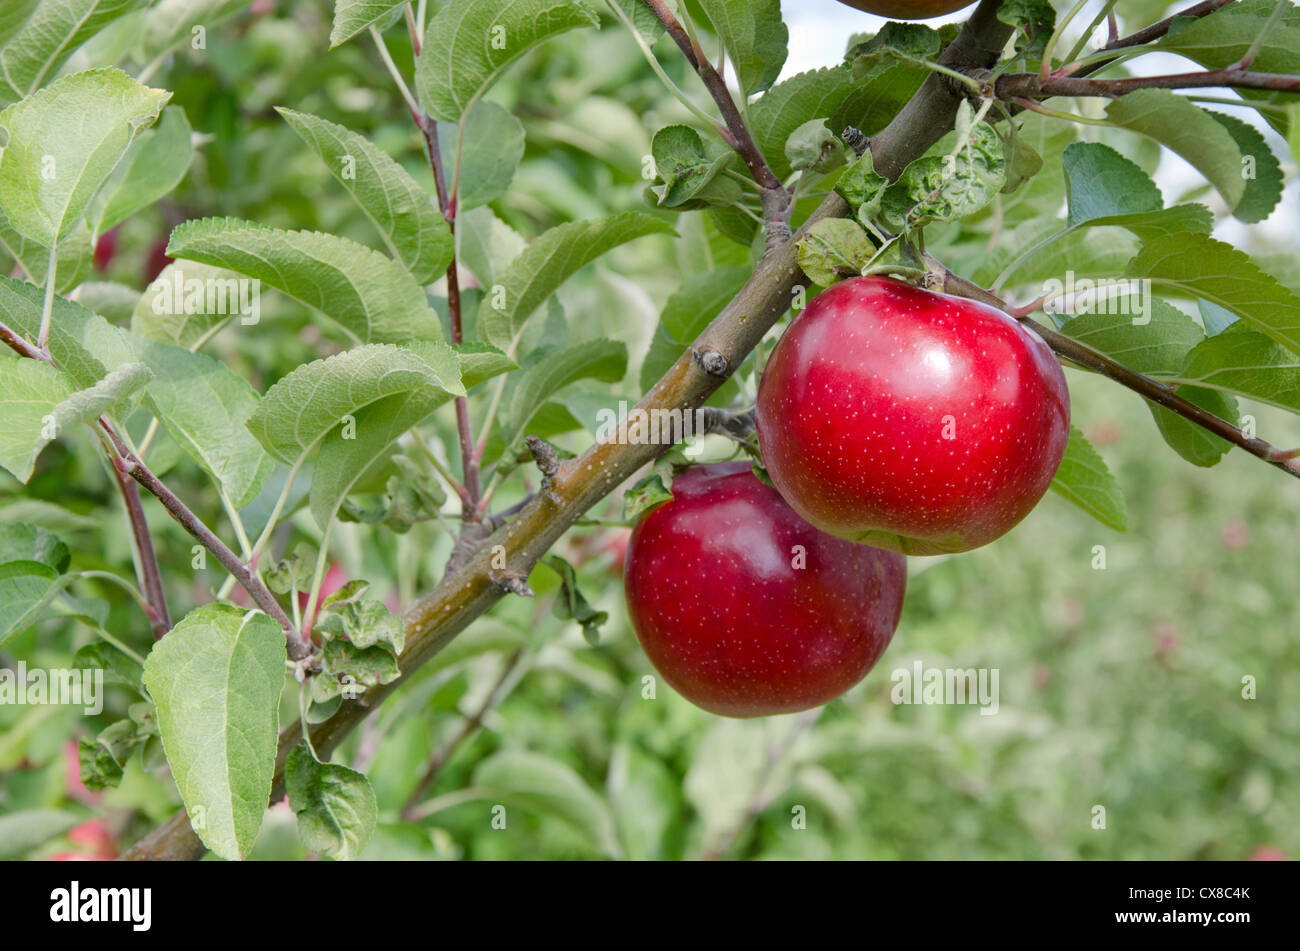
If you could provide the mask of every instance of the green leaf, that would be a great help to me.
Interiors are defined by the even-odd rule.
[[[0,50],[4,47],[19,30],[38,4],[40,0],[14,0],[0,11]],[[631,0],[634,4],[637,0]]]
[[[665,304],[657,331],[641,368],[639,380],[642,390],[649,390],[736,294],[749,278],[751,270],[745,267],[729,267],[689,277]],[[729,379],[724,388],[734,385]]]
[[[1196,345],[1187,355],[1183,366],[1171,374],[1177,382],[1237,394],[1300,414],[1300,357],[1277,344],[1268,337],[1242,324],[1238,323]]]
[[[324,435],[310,487],[309,506],[313,516],[322,529],[327,526],[357,482],[397,439],[427,416],[444,401],[445,392],[433,385],[423,384],[370,403],[356,410],[354,428],[340,425]]]
[[[624,493],[623,517],[625,521],[634,522],[654,509],[673,500],[673,493],[664,483],[663,479],[658,473],[653,473],[640,480]]]
[[[65,293],[80,285],[90,273],[93,266],[93,247],[89,228],[83,220],[60,245],[56,270],[56,293]],[[32,283],[44,286],[49,261],[49,246],[21,235],[11,227],[6,216],[0,210],[0,245],[19,264]]]
[[[39,454],[57,433],[52,414],[58,405],[75,391],[65,375],[48,364],[36,360],[17,359],[9,361],[0,377],[0,417],[5,421],[0,430],[0,465],[24,484],[30,477]]]
[[[423,288],[402,265],[380,253],[342,237],[318,232],[284,231],[230,218],[210,218],[186,222],[173,231],[167,249],[168,255],[223,267],[253,277],[324,313],[358,343],[405,342],[415,339],[442,340],[441,324],[429,304]]]
[[[17,232],[48,247],[67,238],[84,215],[91,200],[129,150],[137,134],[156,121],[171,93],[143,86],[118,69],[104,68],[66,76],[0,112],[0,124],[8,132],[8,141],[0,158],[0,206]]]
[[[21,27],[15,31],[0,53],[0,103],[24,98],[49,81],[73,52],[110,22],[142,5],[142,0],[45,0],[36,5]]]
[[[0,816],[0,860],[18,859],[65,832],[85,819],[77,812],[48,809],[26,809]]]
[[[798,243],[798,262],[805,275],[815,284],[828,286],[845,277],[860,273],[876,253],[876,249],[861,226],[847,219],[830,218],[817,221]]]
[[[1050,488],[1107,526],[1121,532],[1127,531],[1127,514],[1123,493],[1101,457],[1078,429],[1072,426],[1064,456]]]
[[[155,373],[146,391],[146,403],[178,446],[219,484],[236,510],[252,502],[273,467],[272,460],[247,427],[260,402],[250,384],[224,364],[203,355],[166,344],[137,338],[135,342],[141,357]]]
[[[71,380],[76,387],[87,388],[99,381],[111,370],[138,359],[129,341],[123,332],[81,305],[56,296],[53,301],[53,309],[48,348],[55,362]],[[41,322],[43,295],[41,288],[0,276],[0,317],[19,335],[33,341],[37,339]]]
[[[1199,467],[1212,467],[1220,461],[1232,447],[1230,443],[1166,408],[1149,402],[1148,405],[1164,440],[1184,459]],[[1177,395],[1235,426],[1239,423],[1236,400],[1217,391],[1193,386],[1174,386]]]
[[[403,4],[404,0],[336,0],[330,38],[330,49],[334,49],[370,26],[379,22]]]
[[[622,380],[627,370],[627,347],[620,341],[598,339],[547,354],[523,371],[513,394],[508,415],[509,423],[505,443],[507,447],[523,436],[534,415],[548,398],[567,385],[581,379],[594,379],[607,383],[616,383]]]
[[[1006,160],[1001,141],[991,126],[982,122],[970,127],[962,138],[966,143],[955,156],[929,154],[909,164],[897,181],[886,189],[881,206],[882,216],[897,228],[911,229],[935,221],[949,221],[972,214],[994,200],[1006,182]],[[962,107],[969,115],[969,105],[964,103]]]
[[[1279,162],[1260,131],[1253,126],[1234,116],[1211,111],[1209,115],[1222,125],[1234,139],[1242,154],[1242,167],[1240,172],[1245,182],[1245,188],[1242,198],[1232,210],[1233,216],[1246,223],[1255,223],[1268,218],[1281,198],[1284,185],[1284,179]]]
[[[1152,298],[1148,323],[1134,325],[1130,307],[1121,306],[1112,309],[1122,312],[1109,314],[1085,314],[1066,322],[1062,332],[1111,357],[1136,372],[1158,377],[1169,377],[1177,373],[1191,352],[1206,339],[1203,329],[1190,317],[1163,301]],[[1148,406],[1163,437],[1179,455],[1198,466],[1212,466],[1222,459],[1230,447],[1228,443],[1169,410],[1149,401]],[[1179,395],[1219,417],[1235,424],[1237,413],[1235,402],[1212,390],[1193,386],[1175,386]]]
[[[486,344],[471,342],[453,347],[459,360],[462,382],[466,392],[484,382],[501,374],[518,368],[518,364],[499,350]]]
[[[653,12],[640,0],[612,0],[613,4],[629,17],[633,29],[651,46],[664,34],[663,26]],[[666,0],[667,7],[676,14],[676,0]]]
[[[448,225],[431,198],[398,163],[364,137],[342,126],[309,114],[278,107],[278,112],[302,139],[322,158],[330,172],[349,192],[363,211],[377,227],[391,254],[404,264],[419,284],[431,283],[446,270],[453,256],[453,240]]]
[[[235,272],[194,261],[178,261],[167,264],[136,302],[131,315],[131,330],[141,337],[195,351],[243,308],[246,302],[237,285],[228,282],[239,277]]]
[[[148,62],[163,56],[181,44],[192,41],[194,27],[200,26],[209,32],[250,5],[250,0],[160,0],[146,14],[140,29],[141,39],[139,54],[143,61]]]
[[[99,212],[90,215],[95,222],[94,233],[101,234],[136,212],[151,205],[174,189],[186,175],[193,157],[192,131],[184,111],[177,105],[163,110],[156,126],[140,133],[127,154],[99,193],[95,203]]]
[[[777,176],[784,179],[792,170],[785,153],[785,144],[798,127],[816,118],[830,119],[858,86],[848,66],[840,65],[797,74],[774,85],[750,106],[751,133]],[[831,131],[837,133],[844,131],[833,127]]]
[[[1045,50],[1046,43],[1055,28],[1055,11],[1049,0],[1006,0],[997,10],[998,19],[1014,28],[1016,53],[1035,61],[1040,61]]]
[[[12,636],[22,632],[41,619],[53,600],[74,578],[70,575],[62,575],[49,565],[34,561],[16,560],[0,565],[0,648]]]
[[[700,0],[700,4],[721,39],[744,94],[749,95],[765,90],[773,84],[780,73],[788,54],[788,30],[781,18],[780,0]]]
[[[1149,323],[1134,324],[1133,309],[1120,300],[1113,313],[1086,313],[1069,320],[1061,329],[1062,333],[1114,359],[1133,371],[1148,375],[1168,375],[1176,372],[1183,366],[1189,352],[1205,339],[1204,331],[1193,319],[1177,308],[1159,299],[1152,299]]]
[[[121,364],[109,372],[104,378],[88,388],[76,391],[61,402],[51,413],[51,421],[56,434],[60,434],[79,423],[89,423],[118,406],[128,397],[147,384],[154,376],[149,367],[139,362]]]
[[[813,119],[799,126],[790,136],[785,144],[785,153],[792,169],[809,171],[820,174],[829,172],[845,164],[846,158],[846,147],[840,138],[830,131],[824,119]]]
[[[652,151],[658,180],[663,184],[651,187],[658,198],[658,205],[667,208],[697,208],[712,203],[730,204],[740,199],[740,186],[734,180],[717,177],[730,163],[735,153],[719,149],[711,156],[706,150],[704,141],[695,129],[684,125],[670,125],[657,131],[652,142]]]
[[[835,189],[855,210],[856,218],[865,224],[878,215],[885,191],[891,184],[889,180],[874,170],[873,158],[870,151],[866,151],[842,174],[836,184]]]
[[[1062,154],[1069,209],[1066,223],[1072,227],[1096,219],[1104,219],[1163,210],[1163,197],[1158,187],[1140,167],[1109,146],[1093,142],[1075,142],[1068,145]]]
[[[523,251],[527,243],[524,238],[497,217],[490,208],[482,206],[457,216],[457,235],[460,263],[472,273],[482,287],[491,288],[514,259]]]
[[[100,669],[134,690],[140,690],[143,668],[141,664],[118,649],[109,645],[102,641],[92,641],[78,649],[74,655],[71,667],[85,669]]]
[[[481,101],[466,115],[459,153],[459,166],[456,165],[455,128],[451,126],[442,140],[446,168],[457,168],[457,214],[488,203],[504,194],[509,187],[524,153],[525,135],[523,124],[504,107],[492,101]]]
[[[78,762],[81,782],[90,790],[100,790],[117,787],[123,777],[124,770],[134,752],[150,740],[154,733],[132,719],[127,718],[113,722],[92,740],[83,738],[78,742]]]
[[[613,247],[649,234],[672,233],[672,228],[660,219],[638,212],[625,212],[602,218],[566,223],[550,229],[532,241],[510,264],[498,279],[499,286],[489,291],[478,313],[479,332],[484,341],[512,356],[527,320],[571,274]]]
[[[673,772],[658,759],[645,753],[626,741],[622,741],[611,751],[607,781],[607,791],[621,839],[629,859],[636,861],[665,858],[665,840],[676,818],[681,812],[680,784]]]
[[[1112,101],[1106,107],[1107,118],[1115,125],[1150,137],[1183,157],[1214,185],[1230,208],[1236,208],[1245,193],[1245,181],[1242,176],[1241,151],[1227,129],[1189,99],[1166,89],[1140,89]]]
[[[460,0],[442,5],[427,23],[423,46],[416,60],[415,81],[420,102],[428,113],[440,121],[457,122],[511,63],[544,40],[578,27],[599,27],[599,17],[579,0]]]
[[[483,790],[484,797],[545,817],[558,819],[583,836],[594,851],[616,859],[621,855],[612,815],[607,804],[569,767],[553,759],[531,752],[507,750],[495,754],[479,764],[474,773],[473,786]]]
[[[66,572],[70,559],[69,549],[57,536],[40,526],[27,523],[0,523],[0,564],[15,561],[34,561],[48,566],[58,573]]]
[[[436,369],[414,352],[389,345],[367,345],[298,367],[271,387],[248,422],[251,432],[273,457],[293,467],[347,416],[354,416],[364,408],[392,396],[413,391],[447,390],[459,394],[464,392],[454,371]],[[454,354],[446,347],[453,369],[456,365]]]
[[[609,620],[608,612],[593,609],[578,587],[576,572],[573,565],[558,555],[549,555],[542,562],[558,574],[561,580],[560,589],[552,605],[553,615],[562,620],[575,620],[581,625],[584,638],[590,645],[595,646],[599,641],[599,628]]]
[[[304,744],[291,751],[286,763],[285,782],[290,805],[297,817],[299,837],[309,850],[325,854],[337,860],[352,860],[358,857],[373,833],[378,818],[378,806],[374,791],[365,775],[339,764],[318,762]]]
[[[77,301],[89,310],[102,316],[112,324],[120,324],[128,322],[140,300],[140,291],[121,283],[104,281],[91,281],[81,284],[77,289]],[[62,274],[62,258],[59,265]]]
[[[284,633],[267,615],[219,604],[207,604],[188,613],[152,650],[145,663],[144,683],[156,705],[159,733],[175,781],[196,834],[211,851],[228,860],[242,859],[251,850],[267,809],[275,767],[279,700],[285,674],[286,651]]]
[[[1240,61],[1258,39],[1261,44],[1251,65],[1252,71],[1293,75],[1300,72],[1300,19],[1293,8],[1285,12],[1280,22],[1269,24],[1269,19],[1276,5],[1275,0],[1243,0],[1223,7],[1206,17],[1179,22],[1164,38],[1153,44],[1153,48],[1184,56],[1209,69],[1219,69]],[[1294,99],[1294,95],[1272,90],[1238,90],[1238,94],[1249,102],[1279,104]],[[1280,132],[1285,133],[1285,123],[1266,112],[1262,114]]]
[[[1227,309],[1295,352],[1300,352],[1300,297],[1261,269],[1243,252],[1226,243],[1202,234],[1178,234],[1157,239],[1144,245],[1129,267],[1129,276],[1151,279],[1154,284],[1188,296],[1199,297]]]

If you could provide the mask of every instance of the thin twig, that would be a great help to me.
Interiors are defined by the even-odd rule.
[[[456,396],[455,403],[458,436],[462,461],[463,482],[467,495],[467,508],[473,512],[482,494],[478,457],[475,452],[467,396]],[[428,150],[440,207],[455,240],[456,194],[448,188],[441,152],[436,120],[421,111],[414,114],[415,121],[423,133]],[[462,309],[457,260],[454,253],[446,273],[451,342],[456,345],[462,343]]]
[[[700,77],[717,106],[725,122],[724,138],[745,163],[753,179],[761,189],[764,213],[764,225],[768,240],[768,252],[790,238],[791,195],[771,169],[754,139],[722,75],[703,54],[686,29],[663,0],[642,0],[643,5],[653,13],[685,56],[688,62]]]
[[[243,562],[168,488],[156,476],[119,436],[109,422],[101,416],[100,425],[107,435],[116,453],[113,463],[118,471],[130,477],[161,502],[170,515],[193,537],[211,552],[244,589],[258,606],[284,629],[289,653],[294,660],[301,660],[309,654],[309,647],[303,640],[287,615],[256,572]]]
[[[1117,98],[1140,89],[1160,88],[1167,89],[1221,87],[1292,92],[1300,92],[1300,76],[1251,72],[1234,67],[1224,69],[1164,75],[1110,79],[1098,79],[1070,76],[1054,76],[1043,79],[1032,73],[1006,74],[997,78],[993,85],[993,93],[1000,99],[1015,101],[1025,98],[1035,100],[1056,96],[1085,96]]]
[[[155,639],[160,639],[170,630],[172,626],[151,534],[145,516],[136,484],[115,464],[112,469],[122,497],[131,527],[138,558],[141,589],[148,606],[148,613]]]

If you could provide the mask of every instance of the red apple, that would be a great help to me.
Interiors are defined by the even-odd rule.
[[[970,300],[930,292],[891,278],[865,277],[843,281],[814,298],[780,340],[765,369],[758,393],[756,423],[764,465],[783,497],[806,521],[835,536],[913,555],[959,552],[982,546],[1002,535],[1024,518],[1046,492],[1068,442],[1070,410],[1067,386],[1061,367],[1043,340],[1003,312]]]
[[[976,0],[839,0],[844,4],[869,13],[895,20],[921,20],[942,16],[956,11],[972,4]]]
[[[824,704],[856,685],[877,661],[891,639],[899,619],[906,579],[905,560],[898,555],[834,538],[803,522],[775,491],[753,476],[749,462],[694,467],[673,480],[673,500],[651,511],[632,531],[625,567],[625,589],[631,621],[643,649],[659,673],[685,698],[711,712],[738,718],[795,712]]]
[[[117,251],[119,227],[115,227],[97,237],[93,252],[93,262],[96,270],[102,273],[106,272]]]

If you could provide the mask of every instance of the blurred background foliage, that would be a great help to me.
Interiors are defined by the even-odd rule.
[[[1237,451],[1213,470],[1193,468],[1161,444],[1151,415],[1136,396],[1078,371],[1068,371],[1076,421],[1106,458],[1127,494],[1131,530],[1115,534],[1051,494],[1021,527],[989,547],[954,558],[912,559],[906,608],[894,644],[865,683],[814,715],[731,722],[694,709],[663,683],[645,700],[643,679],[653,674],[625,619],[620,569],[625,529],[579,526],[559,548],[577,567],[584,595],[611,616],[595,646],[551,610],[558,581],[543,567],[530,578],[539,598],[503,600],[368,720],[336,757],[368,773],[378,795],[382,822],[364,857],[402,859],[635,857],[1003,859],[1230,859],[1300,852],[1300,665],[1295,597],[1300,531],[1295,483]],[[206,51],[182,50],[151,79],[173,91],[203,143],[183,184],[163,202],[123,223],[100,279],[142,290],[157,270],[168,231],[185,219],[224,214],[287,228],[329,231],[380,247],[370,223],[272,107],[312,112],[368,135],[433,191],[420,140],[369,41],[327,51],[331,3],[259,3],[209,34]],[[527,147],[511,188],[491,210],[526,238],[560,222],[646,206],[642,164],[653,130],[692,118],[661,86],[626,33],[606,17],[605,28],[547,43],[508,73],[490,95],[524,123]],[[123,717],[136,695],[111,686],[102,717],[85,718],[74,708],[0,706],[0,857],[113,853],[180,805],[159,758],[133,759],[119,788],[91,793],[77,781],[76,741]],[[590,397],[603,402],[638,397],[640,367],[667,297],[693,274],[752,261],[752,249],[724,238],[705,215],[675,217],[679,237],[645,239],[613,251],[566,286],[544,333],[624,339],[631,355],[626,380]],[[130,571],[130,538],[107,472],[90,442],[67,440],[47,451],[26,492],[0,473],[0,520],[38,522],[72,547],[74,568]],[[397,608],[437,583],[451,545],[445,526],[424,521],[403,536],[344,523],[333,546],[341,577],[366,578]],[[263,389],[294,366],[336,349],[304,307],[274,292],[263,295],[263,329],[227,327],[208,348]],[[1004,208],[931,237],[931,248],[960,270],[978,271],[1016,225],[1059,212],[1064,186],[1051,159],[1039,179]],[[918,661],[928,666],[1000,670],[1000,712],[986,718],[973,706],[894,706],[889,673]],[[190,538],[146,500],[175,615],[210,597],[223,578],[214,565],[190,572]],[[51,621],[13,640],[3,661],[62,667],[91,636],[73,621]],[[218,500],[199,472],[160,441],[151,457],[176,491],[219,531],[228,531]],[[110,629],[143,652],[150,643],[149,627],[130,599],[88,580],[77,587],[111,602]],[[430,756],[454,738],[499,684],[500,701],[439,771],[427,794],[407,803]],[[291,813],[280,805],[265,824],[254,858],[304,858]],[[1242,401],[1261,434],[1280,446],[1300,446],[1300,419]],[[97,39],[72,65],[119,60],[137,23],[129,16]],[[1070,135],[1099,135],[1150,170],[1160,155],[1128,134],[1069,129]],[[277,553],[320,534],[302,511],[277,538]],[[1300,285],[1293,247],[1266,248],[1284,281]],[[398,66],[410,76],[412,51],[401,29],[386,34]],[[666,68],[686,89],[695,89],[669,42],[658,45]],[[427,434],[435,447],[455,447],[450,411]],[[748,364],[730,398],[752,403],[755,382]],[[1113,236],[1091,231],[1076,253],[1103,247]],[[522,486],[509,483],[497,496],[502,507],[521,497]],[[506,829],[492,828],[492,805],[508,805]],[[1146,3],[1132,22],[1149,23],[1163,4]],[[618,493],[592,515],[619,517]],[[577,451],[592,438],[579,431],[560,440]],[[1245,676],[1258,682],[1256,699],[1242,699]],[[1105,807],[1105,829],[1094,828],[1094,806]],[[274,479],[254,508],[280,491]]]

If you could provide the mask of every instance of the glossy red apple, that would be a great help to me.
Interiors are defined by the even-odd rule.
[[[814,298],[781,338],[764,371],[757,400],[757,431],[765,467],[784,498],[806,521],[835,536],[916,556],[965,551],[995,540],[1024,518],[1045,493],[1062,459],[1069,433],[1069,396],[1061,366],[1043,341],[1005,313],[970,300],[930,292],[892,278],[864,277],[843,281]]]
[[[627,553],[625,583],[629,614],[639,641],[655,668],[683,697],[711,712],[737,718],[796,712],[829,702],[859,682],[877,661],[891,639],[899,618],[907,577],[902,556],[830,537],[802,521],[776,491],[753,476],[749,462],[694,467],[672,481],[673,500],[651,511],[634,529]]]
[[[869,13],[895,20],[922,20],[946,15],[973,4],[976,0],[839,0],[844,4]]]

